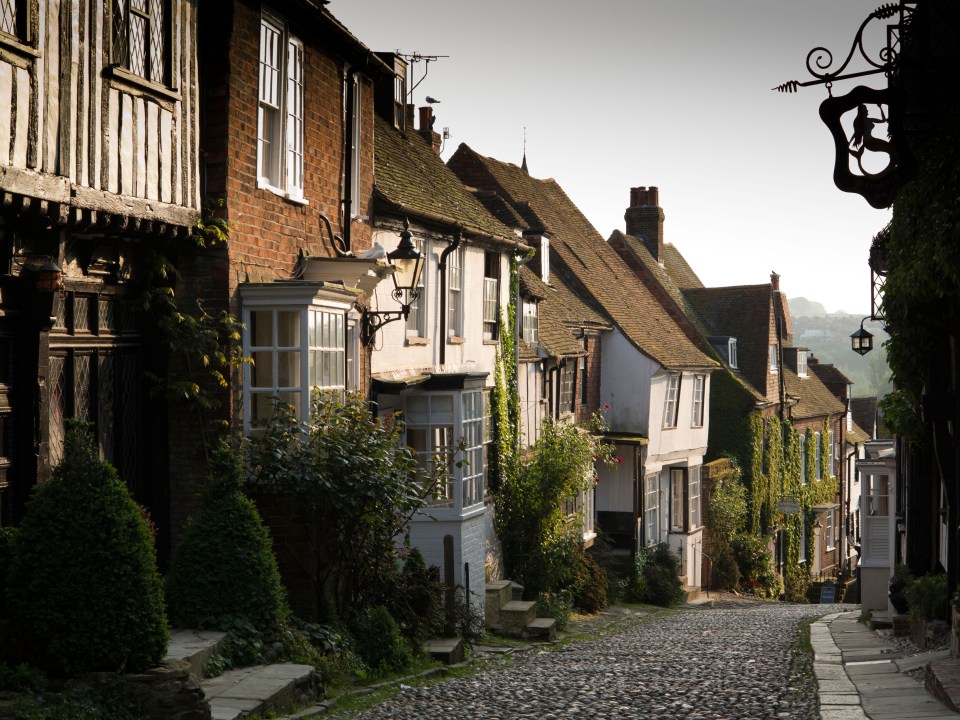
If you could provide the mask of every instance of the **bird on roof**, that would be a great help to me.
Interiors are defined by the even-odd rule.
[[[436,104],[441,102],[441,101],[430,96],[426,96],[425,99],[427,103],[432,104]]]

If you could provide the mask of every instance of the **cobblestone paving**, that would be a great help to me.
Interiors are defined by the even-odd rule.
[[[797,639],[799,622],[844,608],[836,605],[799,605],[749,603],[724,603],[712,609],[686,610],[646,619],[623,631],[597,640],[574,642],[550,651],[534,650],[517,656],[512,665],[469,677],[403,690],[396,696],[361,714],[361,718],[401,718],[539,719],[580,718],[674,720],[744,720],[776,718],[811,720],[817,717],[816,687],[808,661],[791,662],[791,648]]]

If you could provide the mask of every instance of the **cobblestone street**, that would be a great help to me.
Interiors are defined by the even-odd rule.
[[[783,718],[817,718],[815,681],[807,660],[791,666],[791,648],[798,639],[798,623],[845,607],[833,605],[793,605],[749,602],[699,610],[682,610],[644,620],[600,639],[570,643],[554,650],[536,650],[517,655],[508,667],[487,671],[472,677],[407,689],[360,715],[364,718],[531,718],[680,719],[697,720]]]

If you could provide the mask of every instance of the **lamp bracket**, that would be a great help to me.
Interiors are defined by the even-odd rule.
[[[409,315],[411,306],[419,297],[419,291],[410,292],[408,303],[403,302],[404,291],[396,288],[390,292],[394,299],[401,304],[401,309],[396,311],[375,311],[364,309],[361,321],[360,341],[365,346],[370,344],[379,330],[384,326],[397,320],[406,320]]]

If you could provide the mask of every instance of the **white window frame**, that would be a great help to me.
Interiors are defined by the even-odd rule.
[[[588,375],[588,355],[585,355],[578,359],[578,387],[577,389],[578,403],[581,407],[587,405]],[[581,346],[584,352],[588,353],[589,344],[587,337],[581,338]]]
[[[649,474],[644,477],[644,546],[650,546],[659,542],[660,535],[659,526],[659,474]]]
[[[522,308],[522,338],[533,347],[539,344],[538,334],[538,303],[534,300],[525,300],[521,302]]]
[[[807,353],[805,350],[797,350],[797,373],[798,377],[804,378],[808,376]]]
[[[703,427],[704,420],[705,390],[706,375],[696,374],[693,379],[693,388],[691,410],[691,427],[698,428]]]
[[[436,489],[436,497],[430,497],[431,514],[447,508],[457,515],[471,514],[484,509],[486,477],[486,454],[489,441],[488,420],[489,404],[484,396],[488,394],[482,389],[450,393],[417,393],[405,397],[406,441],[415,450],[423,468],[439,454],[448,456],[449,468],[447,482],[444,487]],[[412,443],[411,433],[425,430],[432,447],[417,447]],[[445,446],[435,447],[436,431],[443,433]],[[462,439],[462,453],[455,447]],[[425,414],[417,406],[426,406]],[[449,414],[444,410],[449,406]]]
[[[664,402],[663,429],[673,429],[677,427],[679,404],[681,385],[681,373],[672,373],[668,376]]]
[[[807,560],[807,544],[806,540],[807,536],[807,531],[806,520],[801,513],[801,533],[799,550],[798,555],[798,564],[805,564]]]
[[[430,262],[429,255],[429,240],[414,237],[413,242],[417,249],[424,257],[424,267],[418,280],[419,293],[416,299],[411,302],[408,316],[405,322],[405,333],[407,337],[426,337],[427,297],[426,279],[429,275],[428,267]]]
[[[347,119],[351,126],[351,177],[347,179],[350,184],[351,200],[350,214],[354,218],[361,218],[361,205],[360,200],[361,196],[362,130],[362,75],[355,73],[352,77],[352,84],[346,90],[353,93],[352,117]]]
[[[806,438],[805,433],[799,433],[798,437],[800,452],[800,475],[801,485],[807,485],[806,470],[806,455],[805,450]]]
[[[728,338],[728,362],[731,368],[738,369],[737,342],[737,338]]]
[[[311,393],[315,390],[323,390],[342,394],[357,387],[355,360],[358,351],[350,345],[358,342],[357,323],[358,316],[349,302],[334,292],[323,294],[310,287],[285,288],[271,283],[241,285],[243,332],[243,354],[255,362],[243,364],[243,427],[245,435],[257,431],[269,417],[264,398],[289,400],[300,422],[309,423]],[[253,338],[260,322],[255,316],[270,317],[270,337]],[[295,322],[289,338],[281,338],[281,318]],[[270,362],[270,372],[259,373],[255,363]],[[283,361],[287,372],[286,382],[281,385]],[[259,377],[267,381],[259,385],[252,384]]]
[[[447,337],[464,337],[463,306],[464,271],[463,264],[464,258],[462,246],[453,251],[447,258],[448,297],[447,312]]]
[[[483,340],[494,340],[498,337],[500,298],[500,254],[492,251],[485,251],[484,257],[483,318]],[[496,276],[488,275],[487,264],[495,265]]]
[[[776,343],[771,343],[769,346],[769,368],[771,373],[777,373],[779,370],[778,348]]]
[[[826,523],[825,532],[826,550],[831,551],[835,549],[836,545],[835,511],[832,508],[826,512]]]
[[[690,530],[698,529],[701,525],[701,466],[697,465],[689,468],[688,474],[689,478],[688,483],[688,526]]]
[[[670,532],[682,532],[686,530],[686,495],[688,478],[686,468],[669,468],[670,486]]]
[[[273,12],[263,9],[261,14],[257,116],[257,186],[296,202],[304,203],[304,47],[301,41],[289,33],[286,22]]]
[[[835,437],[834,432],[832,429],[828,431],[828,465],[827,470],[829,478],[835,476]]]
[[[560,415],[565,414],[572,413],[574,409],[574,380],[576,371],[575,360],[568,360],[561,364],[559,378],[560,383],[558,412]]]
[[[823,472],[823,465],[824,465],[822,456],[823,452],[821,433],[815,432],[815,439],[816,446],[815,455],[815,480],[822,480]]]
[[[549,283],[550,279],[550,243],[549,238],[545,236],[541,236],[540,243],[540,271],[541,278],[544,283]]]

